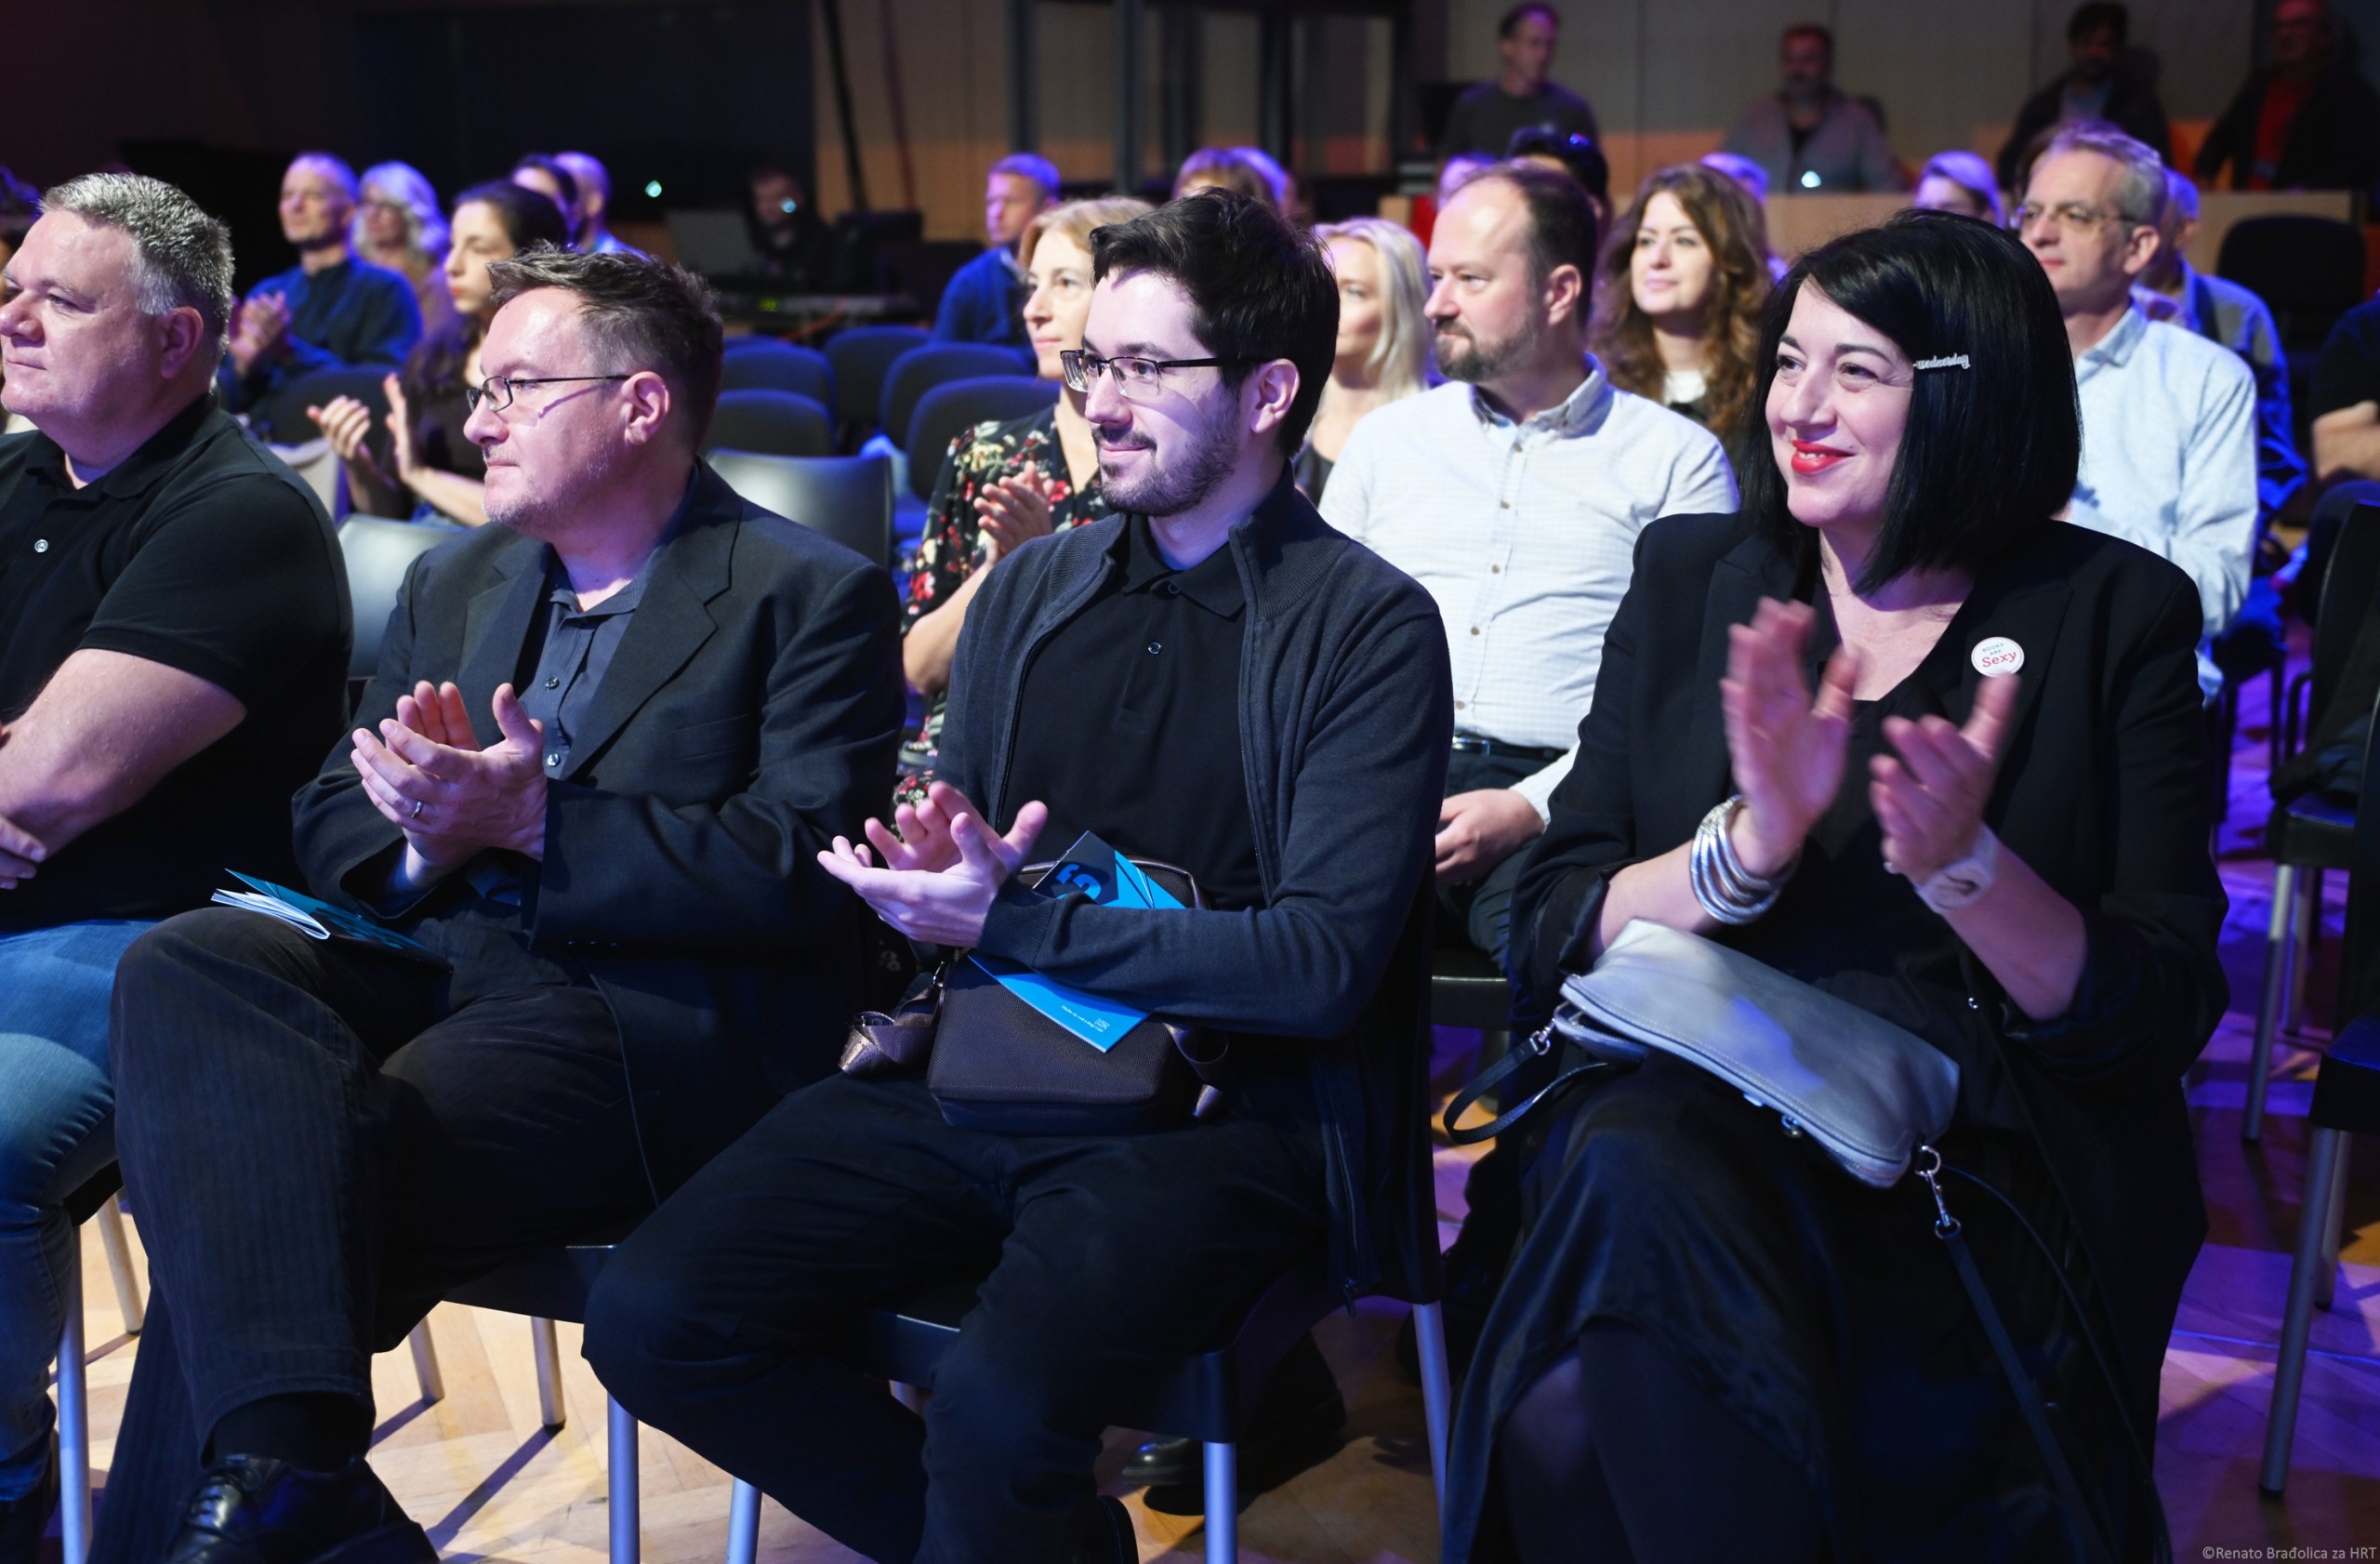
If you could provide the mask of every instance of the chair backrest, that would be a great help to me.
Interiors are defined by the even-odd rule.
[[[810,396],[781,390],[752,389],[726,391],[721,394],[704,446],[706,452],[722,448],[788,457],[826,457],[835,453],[832,419],[825,405]]]
[[[320,371],[295,380],[271,398],[268,406],[259,409],[250,421],[262,425],[266,439],[279,445],[300,445],[319,437],[322,431],[305,413],[309,405],[327,405],[334,398],[343,395],[354,397],[373,412],[375,432],[390,409],[383,381],[390,371],[385,366],[375,365]]]
[[[882,456],[842,457],[791,457],[722,449],[708,456],[710,465],[740,496],[759,506],[829,537],[889,571],[893,562],[892,463]]]
[[[880,407],[885,380],[892,366],[900,357],[929,343],[930,334],[921,328],[906,326],[864,326],[848,329],[828,339],[824,350],[833,367],[835,381],[834,411],[845,431],[862,434],[875,427]]]
[[[951,442],[964,431],[986,421],[1009,421],[1052,406],[1060,391],[1056,382],[1005,375],[950,380],[930,388],[919,401],[908,426],[906,444],[910,487],[919,499],[930,499]]]
[[[919,349],[892,364],[885,380],[879,424],[888,437],[905,449],[918,404],[928,391],[940,384],[958,379],[1004,377],[1031,378],[1031,373],[1018,351],[982,343],[938,343]]]
[[[2342,312],[2360,302],[2364,295],[2365,255],[2361,230],[2335,219],[2307,215],[2283,214],[2244,219],[2233,225],[2226,234],[2217,258],[2217,274],[2252,290],[2272,310],[2285,347],[2316,348]]]
[[[2347,881],[2347,910],[2339,957],[2339,979],[2335,1011],[2338,1026],[2372,1011],[2380,1001],[2380,808],[2361,807],[2368,800],[2359,800]],[[2363,776],[2367,795],[2380,775],[2380,699],[2376,697],[2366,740]]]
[[[2357,505],[2351,510],[2334,544],[2320,590],[2310,667],[2310,712],[2318,722],[2326,711],[2357,638],[2372,616],[2380,611],[2380,505]]]
[[[773,390],[798,393],[830,408],[834,403],[835,373],[826,356],[816,350],[767,338],[742,338],[747,344],[726,355],[722,368],[721,391]]]
[[[453,528],[355,515],[339,528],[338,537],[347,570],[353,610],[353,643],[349,671],[350,679],[369,678],[377,671],[382,641],[410,566],[421,554],[461,535]]]

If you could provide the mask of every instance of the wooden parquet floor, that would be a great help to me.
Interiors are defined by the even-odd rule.
[[[2157,1459],[2177,1557],[2373,1557],[2380,1544],[2380,1145],[2357,1147],[2336,1303],[2317,1319],[2289,1494],[2279,1504],[2259,1499],[2254,1481],[2304,1170],[2307,1102],[2324,1032],[2313,1026],[2284,1053],[2263,1146],[2244,1147],[2238,1134],[2272,877],[2252,847],[2266,813],[2259,685],[2250,691],[2234,770],[2234,809],[2222,839],[2223,875],[2233,900],[2222,949],[2233,993],[2231,1012],[2192,1076],[2191,1105],[2213,1230],[2188,1290],[2166,1360]],[[592,1564],[605,1557],[607,1531],[603,1396],[577,1352],[575,1328],[562,1326],[568,1424],[553,1433],[540,1427],[527,1322],[518,1319],[447,1305],[430,1318],[448,1393],[425,1406],[403,1352],[375,1364],[380,1418],[373,1462],[448,1559]],[[1346,1444],[1333,1458],[1250,1504],[1242,1516],[1242,1557],[1251,1564],[1421,1564],[1438,1556],[1419,1392],[1395,1368],[1389,1351],[1402,1311],[1376,1305],[1327,1322],[1317,1333],[1350,1401]],[[658,1564],[693,1564],[724,1557],[729,1478],[674,1441],[646,1430],[640,1450],[643,1557]],[[123,1335],[99,1243],[84,1244],[96,1467],[105,1473],[138,1343]],[[774,1504],[765,1506],[760,1557],[768,1564],[826,1564],[856,1558]],[[1132,1501],[1144,1559],[1202,1557],[1199,1523],[1148,1512]],[[2334,876],[2307,1010],[2324,1018],[2345,896]],[[1445,1235],[1460,1224],[1466,1154],[1440,1149],[1438,1184]],[[1138,1435],[1111,1432],[1100,1470],[1109,1489]],[[1461,1072],[1462,1037],[1441,1033],[1448,1074]]]

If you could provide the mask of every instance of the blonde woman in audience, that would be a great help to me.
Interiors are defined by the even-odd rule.
[[[932,494],[905,609],[904,662],[907,681],[929,700],[922,731],[904,758],[903,799],[922,796],[942,726],[953,656],[969,604],[991,567],[1026,542],[1106,515],[1096,444],[1083,410],[1084,395],[1064,389],[1059,353],[1079,348],[1094,286],[1091,235],[1100,226],[1127,222],[1153,209],[1145,203],[1127,196],[1068,203],[1038,214],[1019,241],[1027,293],[1022,311],[1040,378],[1062,384],[1053,407],[1011,421],[983,423],[954,439]]]
[[[1432,327],[1424,312],[1429,288],[1422,246],[1408,229],[1378,218],[1358,218],[1316,228],[1338,282],[1340,311],[1334,364],[1307,439],[1291,464],[1296,484],[1316,504],[1348,437],[1360,418],[1379,407],[1426,390],[1436,381],[1431,356]]]
[[[1737,180],[1702,165],[1683,165],[1658,171],[1646,179],[1630,209],[1614,227],[1601,262],[1591,345],[1614,386],[1660,403],[1709,427],[1733,453],[1746,425],[1755,379],[1761,311],[1772,284],[1763,211]]]
[[[360,196],[351,223],[350,243],[360,259],[403,273],[414,285],[426,333],[434,333],[455,314],[444,273],[451,234],[428,178],[406,163],[391,161],[368,168],[359,181]]]
[[[1911,205],[1919,209],[1947,211],[1981,219],[1996,226],[2005,226],[2003,201],[1991,166],[1982,157],[1970,152],[1950,151],[1936,154],[1925,163],[1916,185]]]

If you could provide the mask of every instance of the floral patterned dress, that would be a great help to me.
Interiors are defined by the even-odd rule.
[[[1014,420],[981,423],[954,440],[929,506],[905,605],[904,632],[946,602],[985,562],[985,537],[972,501],[986,485],[1036,471],[1052,485],[1052,531],[1062,531],[1109,514],[1095,474],[1080,490],[1072,485],[1055,427],[1055,406]],[[904,749],[894,802],[914,802],[931,780],[948,696],[947,688],[930,698],[919,736]]]

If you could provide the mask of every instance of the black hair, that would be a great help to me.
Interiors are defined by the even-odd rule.
[[[723,327],[713,296],[700,276],[665,260],[629,251],[586,255],[542,244],[488,267],[496,311],[524,293],[549,287],[575,295],[588,338],[600,359],[616,372],[654,369],[668,383],[698,448],[709,427],[720,391],[723,359]]]
[[[1583,328],[1590,308],[1600,242],[1600,223],[1586,192],[1576,178],[1531,164],[1501,163],[1482,171],[1461,186],[1461,192],[1494,180],[1510,185],[1520,196],[1531,219],[1528,245],[1532,284],[1541,288],[1555,269],[1567,264],[1578,269],[1582,287],[1578,317]]]
[[[575,212],[579,197],[578,184],[575,177],[553,156],[539,152],[522,154],[513,166],[512,172],[516,174],[527,170],[541,171],[554,179],[562,194],[561,205]]]
[[[469,204],[483,204],[496,211],[516,253],[541,243],[561,248],[569,246],[572,230],[566,216],[555,203],[542,192],[507,180],[487,181],[462,192],[452,204],[455,211]]]
[[[1608,204],[1609,164],[1596,141],[1586,135],[1543,126],[1527,126],[1514,132],[1502,155],[1508,160],[1532,156],[1549,156],[1560,162],[1580,187],[1598,201]]]
[[[1222,367],[1225,384],[1236,390],[1257,365],[1282,358],[1295,365],[1300,384],[1279,431],[1282,452],[1295,452],[1303,442],[1335,359],[1339,303],[1336,280],[1320,245],[1270,205],[1220,187],[1208,186],[1126,223],[1103,225],[1091,232],[1095,282],[1121,272],[1144,270],[1171,280],[1191,298],[1194,332],[1210,355],[1229,361]]]
[[[1524,0],[1503,13],[1498,22],[1498,36],[1500,40],[1511,38],[1523,20],[1532,14],[1540,16],[1558,31],[1561,25],[1561,15],[1552,5],[1540,0]]]
[[[2124,6],[2113,0],[2087,0],[2072,13],[2067,31],[2069,42],[2078,41],[2089,33],[2103,29],[2111,31],[2119,46],[2122,46],[2128,40],[2128,14]]]
[[[1904,211],[1877,228],[1846,234],[1804,256],[1770,297],[1752,416],[1762,421],[1794,299],[1805,285],[1884,335],[1913,362],[1959,357],[1960,365],[1917,370],[1878,539],[1855,590],[1868,592],[1914,570],[1978,570],[2048,527],[2072,497],[2081,452],[2081,421],[2070,351],[2056,297],[2039,262],[2013,233],[1971,218],[1942,212]],[[1785,480],[1765,450],[1743,471],[1743,510],[1753,526],[1807,567],[1815,558],[1816,534],[1789,513]]]
[[[1819,42],[1829,61],[1832,61],[1835,56],[1835,47],[1833,34],[1829,27],[1816,22],[1803,22],[1790,25],[1783,30],[1779,46],[1797,37],[1812,37]]]

